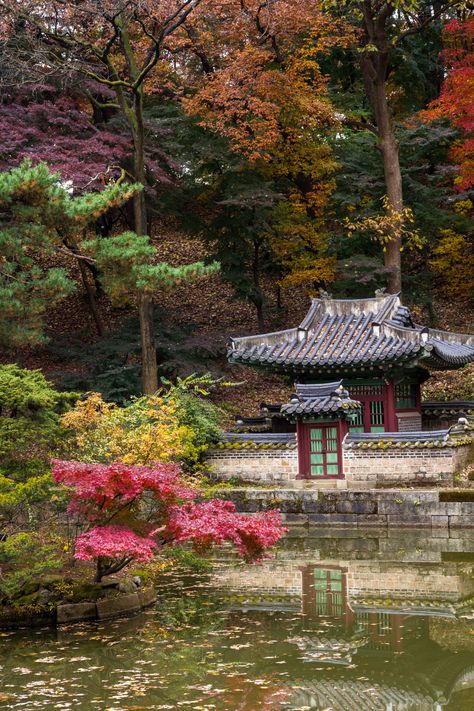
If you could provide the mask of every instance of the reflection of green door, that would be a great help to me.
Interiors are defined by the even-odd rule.
[[[334,477],[340,474],[338,441],[337,436],[337,427],[324,425],[320,426],[312,426],[310,429],[310,475],[313,477]]]
[[[314,573],[315,601],[315,607],[316,615],[335,618],[342,617],[344,612],[343,605],[343,571],[336,569],[329,569],[315,568]]]

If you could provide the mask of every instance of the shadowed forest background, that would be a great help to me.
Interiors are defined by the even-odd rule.
[[[421,322],[457,331],[473,331],[474,246],[472,193],[474,182],[474,20],[471,3],[438,1],[346,2],[189,0],[184,2],[1,2],[0,27],[0,251],[0,360],[42,370],[61,390],[92,390],[120,403],[142,392],[154,392],[161,380],[203,371],[246,383],[219,393],[229,416],[250,412],[260,400],[278,401],[292,386],[275,377],[226,366],[226,345],[228,337],[294,326],[306,314],[309,297],[324,290],[339,298],[372,295],[377,288],[400,291]],[[429,397],[465,399],[474,397],[473,368],[432,379]]]

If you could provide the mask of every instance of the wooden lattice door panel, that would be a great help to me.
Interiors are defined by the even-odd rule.
[[[384,400],[371,400],[370,403],[366,403],[370,406],[369,417],[370,415],[370,432],[385,432],[385,425]]]
[[[309,475],[312,477],[336,477],[340,475],[341,471],[341,466],[340,447],[338,437],[338,430],[337,426],[320,425],[322,426],[311,426],[309,441],[310,447],[309,460]]]

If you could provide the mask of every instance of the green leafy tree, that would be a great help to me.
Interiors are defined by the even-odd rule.
[[[419,44],[413,44],[413,38],[436,25],[440,20],[465,4],[457,1],[433,2],[429,0],[351,0],[347,3],[336,0],[327,0],[324,4],[327,9],[341,16],[356,29],[351,49],[351,61],[353,86],[364,96],[365,104],[360,111],[346,116],[346,123],[352,127],[371,132],[375,138],[374,144],[380,153],[383,175],[386,210],[381,219],[385,225],[384,244],[384,263],[389,272],[388,287],[391,292],[401,291],[401,254],[403,230],[398,228],[407,213],[405,207],[399,145],[396,134],[395,122],[404,103],[408,107],[412,101],[399,101],[413,76],[412,84],[419,91],[418,102],[423,94],[427,99],[432,98],[426,90],[420,91],[420,72],[414,71],[416,65],[414,48],[419,49]],[[344,80],[339,69],[337,73],[339,80],[348,83],[349,73]],[[439,69],[434,74],[434,81],[439,82]],[[409,90],[406,95],[413,99],[414,92]],[[432,37],[427,46],[432,50]],[[399,72],[393,71],[398,63]],[[404,65],[402,58],[407,60]]]

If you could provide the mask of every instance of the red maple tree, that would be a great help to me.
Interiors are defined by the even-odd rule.
[[[52,473],[56,481],[67,487],[69,494],[68,512],[76,518],[82,532],[75,541],[75,557],[82,560],[96,560],[96,581],[127,566],[133,560],[148,561],[165,546],[191,543],[196,550],[203,551],[214,545],[230,542],[242,557],[249,561],[255,561],[262,557],[266,550],[278,541],[284,532],[279,512],[275,510],[250,516],[238,513],[233,502],[218,500],[196,502],[200,492],[182,482],[180,465],[172,463],[156,463],[151,466],[126,465],[121,463],[103,464],[74,462],[55,460]]]
[[[446,24],[443,34],[444,44],[443,58],[446,66],[447,74],[440,96],[421,115],[426,120],[432,120],[442,118],[447,118],[453,126],[459,130],[461,134],[460,140],[456,142],[451,152],[452,161],[458,166],[458,174],[455,181],[456,189],[461,192],[474,188],[474,18],[470,17],[463,22],[453,20]]]

